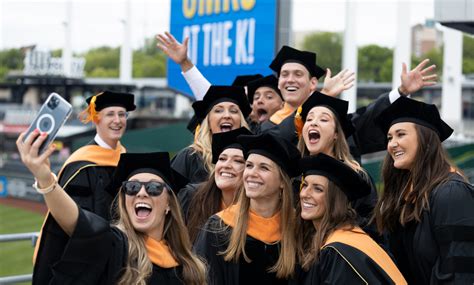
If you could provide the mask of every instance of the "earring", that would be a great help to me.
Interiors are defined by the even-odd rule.
[[[165,211],[165,215],[167,215],[170,210],[168,207]]]

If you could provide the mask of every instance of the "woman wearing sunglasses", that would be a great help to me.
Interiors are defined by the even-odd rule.
[[[35,270],[33,274],[33,284],[69,284],[73,283],[94,284],[205,284],[205,266],[191,251],[191,246],[173,188],[177,189],[169,163],[169,153],[135,154],[122,154],[114,176],[114,189],[120,189],[117,196],[117,217],[112,225],[100,216],[79,207],[58,183],[49,166],[49,157],[55,148],[51,146],[42,155],[38,156],[38,149],[47,135],[34,132],[23,141],[24,133],[18,137],[17,146],[23,162],[35,177],[36,181],[34,187],[43,195],[51,215],[54,220],[69,237],[68,241],[63,248],[56,248],[61,258],[55,263],[50,265],[51,275]]]
[[[191,241],[194,242],[198,233],[210,216],[230,206],[235,202],[237,193],[242,184],[242,177],[245,164],[245,160],[243,156],[242,147],[237,141],[238,135],[249,135],[252,133],[246,128],[243,127],[238,129],[227,132],[213,134],[212,143],[212,161],[215,165],[215,169],[211,174],[209,180],[198,185],[197,188],[187,187],[181,190],[178,196],[181,205],[185,214],[185,218]]]
[[[273,135],[267,133],[255,136],[239,136],[238,141],[243,147],[246,160],[243,176],[243,186],[240,192],[237,203],[210,217],[206,224],[199,234],[194,246],[196,253],[205,258],[209,266],[209,275],[208,279],[210,284],[249,284],[270,285],[287,284],[288,280],[294,273],[296,261],[296,247],[294,234],[295,216],[290,178],[297,174],[297,163],[300,155],[294,145]]]

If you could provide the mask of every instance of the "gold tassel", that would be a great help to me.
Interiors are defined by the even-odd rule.
[[[96,104],[97,96],[99,96],[104,93],[102,92],[98,94],[93,96],[87,108],[79,114],[79,119],[80,119],[82,123],[86,124],[92,121],[92,122],[97,123],[99,120],[99,116],[97,111],[96,110]]]
[[[299,138],[300,138],[302,134],[302,130],[304,125],[304,123],[301,116],[302,110],[302,106],[300,106],[297,110],[296,115],[295,113],[294,123],[295,127],[298,137]]]

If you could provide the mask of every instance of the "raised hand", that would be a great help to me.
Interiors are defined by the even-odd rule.
[[[49,161],[49,157],[55,149],[55,144],[51,145],[40,155],[38,154],[39,148],[45,140],[47,136],[47,133],[41,133],[37,130],[35,130],[23,141],[25,133],[21,133],[16,142],[17,147],[21,157],[21,160],[37,180],[40,186],[47,186],[52,184],[54,180],[51,174],[50,164]]]
[[[401,85],[399,91],[400,95],[405,96],[413,93],[421,89],[426,86],[431,86],[436,84],[437,76],[434,72],[436,66],[434,65],[424,68],[429,63],[429,59],[425,59],[419,64],[415,68],[408,72],[406,64],[402,62]]]
[[[176,63],[180,65],[183,71],[187,71],[194,66],[190,59],[188,57],[187,53],[188,49],[189,37],[186,37],[182,44],[175,39],[173,35],[166,31],[165,34],[160,34],[156,36],[157,40],[158,40],[157,47],[163,51],[168,57]]]
[[[325,75],[323,90],[322,88],[321,92],[329,96],[335,97],[344,91],[349,89],[349,88],[353,87],[355,78],[355,72],[351,72],[347,69],[342,70],[338,74],[331,78],[331,70],[327,67],[326,77]]]

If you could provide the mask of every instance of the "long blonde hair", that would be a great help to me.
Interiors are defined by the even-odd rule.
[[[213,173],[215,165],[212,162],[212,132],[210,127],[209,118],[209,112],[200,125],[198,125],[195,131],[194,142],[189,146],[194,150],[193,153],[199,153],[202,157],[204,166],[208,173]],[[250,129],[242,113],[239,108],[239,113],[241,121],[240,127],[244,127]]]
[[[357,161],[353,157],[350,152],[348,144],[341,125],[339,121],[331,110],[335,123],[335,132],[338,136],[334,141],[332,149],[332,154],[327,155],[334,155],[334,159],[335,158],[344,162],[354,170],[360,173],[362,172],[367,175],[365,171]],[[301,153],[303,158],[310,155],[303,137],[304,136],[300,134],[297,146],[298,149]]]
[[[192,246],[186,229],[178,201],[174,192],[166,188],[169,195],[169,203],[170,211],[165,217],[163,233],[163,238],[168,244],[174,257],[182,267],[182,276],[185,284],[201,285],[206,283],[206,269],[204,263],[195,255],[190,251]],[[136,284],[145,285],[152,272],[153,265],[148,256],[145,241],[146,235],[134,229],[126,210],[124,192],[120,191],[118,195],[118,204],[117,218],[115,225],[124,232],[128,239],[128,256],[126,264],[121,277],[117,284]]]
[[[280,177],[284,185],[281,194],[281,201],[280,205],[281,217],[280,223],[281,233],[281,249],[278,260],[275,265],[269,268],[269,272],[276,272],[276,277],[288,279],[293,275],[296,262],[296,244],[294,232],[295,232],[295,212],[293,206],[292,186],[289,176],[277,165]],[[245,249],[249,213],[250,209],[250,199],[246,196],[245,189],[241,186],[239,198],[237,203],[240,204],[239,211],[235,218],[236,220],[235,227],[232,231],[227,249],[222,253],[225,261],[238,262],[241,253],[247,263],[252,262],[246,254]]]

